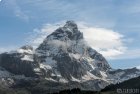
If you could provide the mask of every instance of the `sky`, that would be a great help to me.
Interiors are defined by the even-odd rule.
[[[39,45],[45,37],[56,29],[60,26],[64,25],[65,21],[70,20],[74,20],[78,25],[80,31],[84,33],[84,37],[89,45],[105,56],[112,68],[123,68],[140,67],[140,29],[140,0],[0,0],[0,53],[8,51],[14,50],[24,45],[29,44],[35,46]]]

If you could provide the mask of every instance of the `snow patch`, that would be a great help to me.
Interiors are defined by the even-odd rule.
[[[71,80],[73,81],[80,82],[81,80],[74,78],[76,77],[71,76]]]
[[[35,73],[36,72],[40,72],[40,68],[34,68]]]
[[[101,74],[104,79],[107,78],[107,74],[103,71],[100,71]]]
[[[80,59],[81,57],[81,55],[79,54],[69,53],[70,58],[71,57],[74,57],[76,59]]]
[[[69,83],[68,82],[66,79],[62,78],[61,79],[60,77],[59,82],[65,83]]]
[[[44,63],[41,63],[40,66],[40,68],[48,70],[46,69],[52,69],[52,67],[51,66]]]
[[[87,72],[87,74],[83,76],[82,77],[83,82],[84,81],[96,79],[100,79],[98,77],[89,72]]]
[[[33,51],[29,49],[28,50],[22,49],[18,49],[17,51],[18,53],[22,53],[33,54]]]
[[[45,79],[50,81],[57,82],[57,81],[51,78],[45,78]]]
[[[29,61],[33,61],[33,57],[29,55],[24,55],[24,57],[20,59],[22,60]]]

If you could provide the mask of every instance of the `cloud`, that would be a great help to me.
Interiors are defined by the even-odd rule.
[[[89,26],[88,25],[83,23],[79,23],[79,27],[80,31],[84,33],[84,36],[89,45],[96,50],[101,53],[106,57],[110,59],[111,59],[121,54],[123,54],[126,49],[125,45],[124,47],[123,39],[123,35],[114,31],[110,29],[100,28]]]
[[[8,49],[2,48],[0,48],[0,53],[2,53],[6,51]]]
[[[71,44],[58,40],[51,40],[47,42],[49,43],[48,44],[58,47],[62,47],[63,51],[67,51],[66,50],[70,45]]]
[[[114,22],[114,17],[116,16],[111,16],[107,13],[112,13],[112,6],[111,2],[106,2],[102,3],[94,0],[90,1],[90,3],[84,0],[81,0],[81,2],[74,1],[62,0],[27,0],[21,1],[23,0],[16,0],[20,6],[20,11],[21,9],[23,14],[24,12],[25,16],[27,13],[31,20],[36,20],[43,21],[41,20],[52,21],[58,21],[68,19],[81,20],[90,22],[95,24],[99,26],[110,27],[110,28],[114,27],[115,23]],[[83,10],[84,7],[84,12]],[[42,14],[43,12],[43,16]],[[113,11],[114,13],[114,10]],[[25,17],[26,19],[26,16]]]
[[[70,1],[62,0],[33,0],[35,1],[29,0],[23,0],[25,1],[19,0],[11,0],[13,1],[11,2],[16,1],[18,2],[18,4],[15,2],[14,5],[15,3],[17,7],[18,6],[19,9],[17,10],[21,10],[22,13],[19,12],[18,14],[20,15],[20,13],[23,17],[27,18],[28,17],[29,19],[29,16],[31,20],[37,20],[42,21],[43,19],[43,22],[46,18],[47,21],[51,19],[53,20],[62,19],[60,20],[70,18],[76,18],[74,17],[79,15],[79,13],[80,9],[77,9],[77,6],[73,3],[68,2]],[[27,14],[29,15],[26,15]],[[70,15],[72,16],[69,16]]]
[[[140,65],[136,67],[136,68],[140,69]]]
[[[82,22],[79,22],[77,23],[80,31],[83,32],[84,36],[85,39],[90,46],[102,54],[107,58],[110,59],[116,59],[114,58],[120,55],[125,53],[126,48],[124,45],[123,40],[123,35],[114,31],[109,29],[93,27],[87,24]],[[38,29],[34,29],[34,31],[31,37],[30,36],[31,40],[31,44],[33,44],[35,48],[36,47],[44,40],[46,36],[50,34],[59,27],[63,26],[65,23],[65,21],[63,21],[58,23],[52,24],[46,24],[41,27],[43,28]]]
[[[43,28],[38,29],[34,29],[33,32],[32,34],[31,32],[31,34],[27,40],[31,40],[28,42],[30,43],[36,48],[39,44],[43,42],[43,41],[47,36],[53,32],[59,27],[63,26],[64,25],[64,21],[61,22],[52,24],[45,24],[41,27]]]
[[[18,6],[17,0],[5,0],[5,6],[12,11],[14,11],[12,12],[16,15],[15,16],[25,21],[28,21],[29,19],[29,18],[24,12],[19,5]]]
[[[18,47],[10,46],[8,47],[0,47],[0,53],[8,52],[14,50],[18,49],[16,48]]]
[[[122,55],[117,56],[114,58],[112,59],[120,59],[118,60],[127,59],[133,59],[140,58],[140,49],[127,49],[127,50],[123,52],[125,53],[120,54]]]

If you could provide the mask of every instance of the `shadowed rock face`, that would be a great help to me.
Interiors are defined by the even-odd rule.
[[[70,80],[72,75],[74,77],[76,78],[80,78],[84,75],[85,75],[87,71],[86,66],[84,66],[78,59],[78,61],[74,58],[68,57],[70,56],[66,53],[62,54],[60,57],[56,57],[55,59],[58,63],[57,64],[57,68],[59,72],[60,72],[63,77]]]
[[[37,67],[37,63],[36,63],[33,61],[28,60],[24,60],[24,57],[29,56],[27,55],[33,56],[26,51],[31,50],[33,50],[33,48],[29,46],[24,46],[19,49],[20,50],[19,52],[17,51],[10,53],[4,53],[0,55],[0,66],[4,68],[12,73],[19,75],[24,75],[28,77],[36,76],[33,70],[36,65]]]

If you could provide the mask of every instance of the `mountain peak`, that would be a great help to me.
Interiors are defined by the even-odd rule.
[[[65,25],[64,24],[64,28],[68,28],[72,30],[78,30],[77,24],[73,21],[67,21]]]
[[[44,69],[46,71],[50,70],[53,72],[50,74],[60,75],[67,80],[83,79],[87,80],[87,78],[84,78],[85,75],[89,77],[89,79],[95,78],[94,77],[95,75],[100,76],[104,76],[99,72],[102,71],[106,72],[110,67],[108,63],[104,57],[96,51],[90,47],[84,42],[83,33],[80,32],[75,22],[73,21],[67,21],[65,25],[64,26],[59,28],[56,30],[44,40],[42,44],[35,50],[36,55],[34,56],[37,56],[36,59],[37,62],[41,62],[41,63],[40,67]],[[43,67],[46,66],[47,64],[47,67]],[[51,77],[50,75],[49,77]]]
[[[83,39],[83,33],[78,30],[78,28],[77,24],[73,21],[67,21],[65,25],[64,26],[57,29],[51,34],[46,38],[50,40],[55,40],[53,39],[58,40],[63,40],[61,41],[70,40],[78,40]]]

